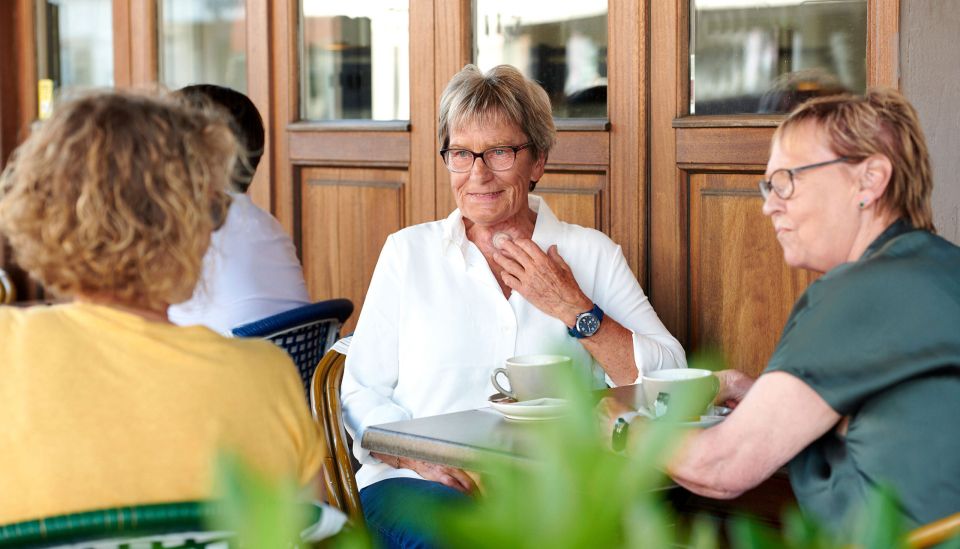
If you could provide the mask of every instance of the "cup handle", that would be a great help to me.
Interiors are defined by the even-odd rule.
[[[509,376],[505,368],[496,368],[491,375],[491,381],[493,385],[498,391],[504,395],[517,400],[516,396],[513,392],[503,388],[498,382],[497,378],[498,374],[503,374],[509,382]]]
[[[719,394],[720,384],[719,378],[715,374],[711,374],[713,390],[712,391],[713,394],[710,400],[711,403],[713,403]]]

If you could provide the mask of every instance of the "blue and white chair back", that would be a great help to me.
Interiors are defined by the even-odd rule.
[[[300,307],[234,328],[232,332],[235,337],[254,337],[268,339],[286,351],[292,358],[298,369],[308,398],[312,377],[320,359],[339,338],[341,325],[351,316],[354,307],[349,299],[332,299]]]

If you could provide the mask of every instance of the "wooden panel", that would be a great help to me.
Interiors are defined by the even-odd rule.
[[[156,84],[158,68],[156,0],[113,0],[114,78],[116,87],[148,87]]]
[[[7,157],[28,134],[31,123],[35,120],[37,111],[37,79],[34,2],[30,0],[9,0],[0,3],[0,91],[0,168],[5,162]],[[0,241],[0,266],[6,269],[17,289],[19,301],[43,298],[43,289],[38,283],[31,281],[25,272],[11,264],[12,252],[5,242]]]
[[[868,0],[867,41],[867,85],[872,86],[883,86],[895,88],[899,88],[900,75],[899,70],[899,34],[900,0]]]
[[[436,46],[434,0],[409,0],[410,59],[415,61],[410,64],[410,118],[411,124],[409,162],[410,181],[406,215],[407,222],[413,224],[431,221],[437,217],[437,186],[438,168],[447,171],[438,164],[437,121],[437,104],[439,93],[435,80],[436,74],[435,58]]]
[[[408,173],[402,170],[339,168],[312,168],[301,170],[302,262],[309,292],[313,300],[345,297],[352,300],[357,312],[361,310],[364,296],[381,250],[387,236],[403,227],[403,190],[408,181]],[[354,314],[343,328],[344,334],[354,329],[358,313]]]
[[[18,76],[18,67],[25,62],[12,52],[19,52],[17,45],[16,18],[17,2],[1,2],[0,7],[0,170],[17,143],[20,121],[19,113]],[[2,261],[2,247],[0,247],[0,261]]]
[[[558,131],[558,140],[548,159],[549,166],[565,166],[574,165],[597,166],[606,166],[609,161],[610,151],[610,134],[605,132]]]
[[[273,12],[271,20],[272,39],[270,83],[273,100],[267,125],[268,139],[272,139],[274,159],[270,181],[271,185],[271,205],[273,213],[289,233],[295,235],[296,213],[302,206],[296,202],[294,187],[294,167],[290,161],[287,125],[299,119],[298,30],[298,1],[270,1]],[[248,35],[248,41],[254,38]]]
[[[765,165],[769,157],[770,145],[775,128],[738,128],[734,127],[722,128],[712,127],[708,128],[676,128],[676,162],[683,164],[722,164]]]
[[[608,37],[609,88],[608,113],[611,123],[609,163],[610,181],[609,205],[611,214],[606,232],[621,245],[629,266],[645,288],[647,282],[646,244],[647,176],[647,104],[645,91],[648,85],[646,60],[647,12],[646,3],[639,0],[620,0],[608,2]]]
[[[787,267],[770,222],[761,212],[762,200],[755,183],[760,173],[742,174],[695,173],[689,175],[690,213],[691,349],[720,348],[729,365],[753,376],[759,375],[773,351],[793,304],[812,277],[804,271]]]
[[[650,85],[650,117],[649,154],[651,170],[649,216],[650,238],[648,294],[659,317],[671,332],[687,347],[687,284],[686,185],[680,185],[681,174],[676,165],[676,147],[673,120],[683,113],[689,81],[685,62],[686,10],[683,0],[662,0],[649,3]]]
[[[434,93],[433,116],[436,117],[439,112],[439,98],[452,76],[462,69],[465,64],[472,62],[472,0],[435,0],[435,45],[432,53],[435,57]],[[440,145],[434,140],[434,159],[436,178],[436,211],[438,216],[444,216],[456,207],[450,187],[446,168],[437,153]]]
[[[288,131],[289,159],[295,163],[327,164],[348,165],[352,164],[386,166],[405,166],[409,163],[410,147],[410,135],[406,132],[336,131],[321,132],[315,131]]]
[[[274,134],[270,130],[272,113],[270,109],[271,99],[270,75],[271,71],[271,58],[272,30],[270,26],[270,0],[246,0],[246,39],[246,48],[247,94],[256,106],[264,120],[266,130],[264,152],[253,180],[247,192],[253,202],[266,211],[272,211],[272,190],[270,185],[271,177],[277,159],[273,153]]]
[[[609,231],[609,216],[604,210],[604,202],[606,183],[606,176],[602,173],[582,173],[550,171],[546,173],[537,186],[534,193],[544,198],[553,212],[563,221],[597,229],[605,232]]]
[[[131,51],[130,56],[131,63],[130,72],[133,85],[137,87],[153,87],[158,80],[158,29],[156,0],[129,0],[130,10]]]

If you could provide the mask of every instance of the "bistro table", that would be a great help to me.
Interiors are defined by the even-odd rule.
[[[536,462],[536,430],[540,427],[536,421],[509,421],[491,407],[483,408],[372,426],[368,428],[360,444],[369,451],[421,460],[459,468],[474,470],[491,458],[531,464]],[[684,514],[707,513],[717,517],[736,515],[750,516],[774,527],[780,527],[780,514],[787,505],[795,505],[796,501],[789,484],[786,470],[782,468],[769,479],[735,499],[721,501],[694,495],[669,481],[663,486],[676,510]],[[643,393],[638,384],[619,387],[598,392],[598,396],[612,396],[632,408],[643,404]]]
[[[518,421],[508,420],[491,407],[476,409],[372,426],[367,429],[361,441],[361,446],[369,451],[426,461],[459,468],[475,467],[486,460],[499,458],[524,462],[530,462],[536,459],[535,436],[536,430],[541,427],[538,421]],[[629,385],[602,391],[603,396],[612,396],[630,406],[635,406],[642,393],[637,385]]]

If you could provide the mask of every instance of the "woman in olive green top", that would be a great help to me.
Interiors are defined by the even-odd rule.
[[[932,180],[927,149],[913,108],[896,91],[872,90],[865,97],[841,96],[811,100],[794,111],[776,132],[765,178],[760,184],[764,214],[770,217],[788,265],[826,273],[809,287],[795,306],[768,367],[756,382],[735,371],[721,371],[721,398],[740,402],[728,420],[713,428],[690,434],[668,470],[674,480],[694,492],[714,498],[731,498],[758,484],[789,461],[791,482],[802,508],[839,531],[857,518],[870,492],[882,484],[892,486],[899,496],[906,527],[926,523],[960,511],[960,248],[934,235],[930,203]],[[611,419],[620,413],[613,402],[604,401]]]

